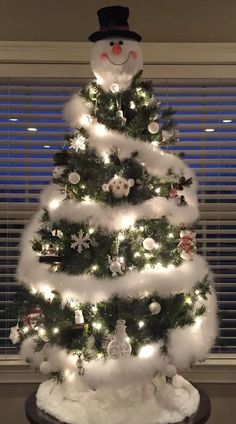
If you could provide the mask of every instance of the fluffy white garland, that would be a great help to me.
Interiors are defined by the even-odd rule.
[[[63,200],[64,196],[61,192],[61,187],[54,184],[49,184],[43,191],[41,195],[41,206],[49,208],[49,213],[52,221],[58,221],[63,218],[69,222],[75,223],[86,221],[95,226],[99,226],[111,231],[116,231],[127,228],[135,224],[136,221],[142,219],[157,219],[165,216],[171,225],[179,225],[183,224],[188,225],[192,224],[199,217],[199,212],[194,199],[191,204],[184,206],[178,206],[175,199],[167,199],[163,197],[155,197],[137,205],[130,205],[124,204],[120,206],[112,207],[92,200],[88,200],[79,202],[74,200]],[[54,206],[55,199],[59,201],[57,207]]]
[[[21,243],[21,255],[19,262],[17,273],[18,279],[28,285],[34,290],[42,292],[47,297],[51,297],[51,290],[57,290],[65,301],[72,298],[77,298],[79,302],[96,302],[108,299],[114,293],[118,293],[123,296],[137,295],[144,295],[155,290],[162,296],[168,296],[180,292],[188,293],[200,281],[201,281],[209,270],[207,262],[200,255],[194,255],[193,261],[185,261],[178,268],[171,265],[167,268],[161,267],[160,268],[140,271],[134,270],[127,271],[125,275],[118,278],[109,278],[99,279],[92,275],[86,274],[72,276],[62,272],[56,273],[50,271],[47,264],[40,263],[38,257],[33,250],[30,242],[40,227],[40,218],[41,212],[39,212],[32,221],[24,232]]]

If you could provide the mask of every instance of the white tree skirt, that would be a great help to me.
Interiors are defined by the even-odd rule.
[[[190,416],[197,410],[199,403],[199,393],[189,382],[179,375],[173,377],[172,384],[166,384],[162,377],[156,377],[151,384],[147,384],[140,386],[136,383],[132,385],[121,388],[100,388],[96,391],[90,390],[79,391],[70,383],[57,384],[54,380],[49,380],[41,384],[38,390],[37,397],[37,406],[42,410],[63,422],[70,424],[122,424],[126,423],[133,424],[167,424],[179,422]]]

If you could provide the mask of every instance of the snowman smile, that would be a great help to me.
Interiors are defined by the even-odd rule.
[[[118,63],[113,62],[109,57],[107,54],[105,54],[107,59],[108,59],[110,63],[116,66],[123,65],[128,62],[129,58],[130,60],[131,54],[132,52],[130,51],[126,60],[122,62]]]

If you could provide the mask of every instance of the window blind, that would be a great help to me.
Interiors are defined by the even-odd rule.
[[[214,273],[219,303],[221,332],[213,351],[227,353],[236,352],[236,284],[235,280],[236,268],[236,225],[235,221],[236,203],[236,137],[235,133],[236,123],[236,80],[162,80],[153,81],[156,93],[163,106],[172,106],[176,111],[176,118],[180,133],[180,140],[177,146],[172,146],[170,150],[184,152],[186,162],[194,169],[199,181],[198,191],[201,214],[201,218],[197,226],[197,234],[199,250],[208,260]],[[61,111],[64,104],[73,92],[77,91],[82,80],[36,79],[27,82],[23,80],[0,80],[0,153],[1,157],[0,176],[0,354],[5,355],[17,353],[16,349],[8,340],[9,328],[17,322],[17,310],[15,318],[10,320],[7,313],[7,307],[13,300],[14,294],[21,288],[14,278],[19,252],[19,241],[22,230],[36,210],[40,191],[51,178],[52,156],[63,144],[63,137],[67,129],[62,119]]]

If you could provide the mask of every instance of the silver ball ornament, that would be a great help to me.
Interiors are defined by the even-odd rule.
[[[158,133],[160,128],[158,123],[156,122],[150,122],[148,126],[148,130],[151,134],[155,134]]]
[[[149,237],[143,240],[143,246],[146,250],[150,250],[149,251],[154,249],[156,243],[155,240]]]
[[[120,88],[118,84],[117,83],[113,83],[111,86],[111,92],[114,93],[114,94],[119,92],[120,90]]]
[[[153,302],[149,305],[149,309],[152,314],[155,315],[159,314],[161,310],[161,305],[157,302]]]
[[[72,172],[68,175],[68,179],[71,184],[75,184],[74,185],[79,183],[80,179],[80,175],[76,172],[74,172],[76,171]]]

